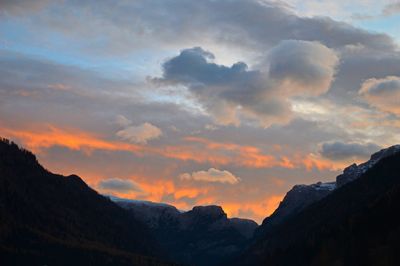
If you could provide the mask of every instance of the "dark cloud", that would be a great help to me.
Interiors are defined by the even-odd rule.
[[[301,17],[297,15],[286,5],[279,1],[262,1],[252,0],[238,1],[224,0],[216,1],[212,0],[196,1],[177,0],[167,1],[159,0],[118,2],[111,9],[108,1],[102,0],[90,1],[64,1],[56,5],[50,4],[39,16],[32,18],[33,25],[60,31],[64,34],[80,41],[82,36],[86,36],[86,41],[92,45],[82,45],[82,47],[90,47],[91,52],[102,52],[113,53],[130,52],[133,47],[154,47],[183,45],[198,45],[207,40],[217,44],[246,47],[262,51],[266,48],[275,46],[282,40],[294,39],[312,41],[316,40],[331,48],[338,48],[350,45],[360,45],[377,50],[394,51],[396,46],[393,40],[386,34],[373,33],[357,28],[346,23],[336,21],[326,17]],[[18,1],[9,7],[16,8],[25,6],[25,1]],[[113,41],[96,42],[100,38]]]
[[[102,190],[103,190],[126,193],[131,192],[142,192],[142,190],[139,185],[134,182],[129,180],[125,180],[117,178],[111,178],[109,179],[105,179],[101,180],[98,184],[98,188]]]
[[[291,117],[291,108],[289,98],[295,96],[316,96],[325,93],[329,88],[334,76],[335,69],[338,59],[334,51],[319,43],[315,42],[297,41],[291,40],[282,42],[270,51],[261,70],[249,70],[247,65],[241,61],[229,67],[213,63],[214,55],[198,47],[181,51],[179,55],[168,60],[163,65],[163,77],[152,81],[164,84],[181,84],[186,86],[215,119],[217,123],[226,124],[239,124],[241,116],[257,120],[264,126],[268,126],[274,123],[287,123]]]
[[[336,142],[331,142],[323,143],[320,151],[321,155],[327,158],[340,161],[340,160],[353,159],[366,159],[375,152],[379,151],[381,149],[378,145],[371,143],[362,144],[358,143],[347,143],[338,141]]]

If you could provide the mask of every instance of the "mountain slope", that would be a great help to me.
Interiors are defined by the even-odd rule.
[[[325,183],[317,182],[319,183],[308,185],[296,185],[287,193],[282,201],[272,215],[264,219],[262,226],[258,231],[267,227],[279,224],[280,223],[289,217],[295,215],[311,204],[320,200],[330,194],[335,188],[335,183]]]
[[[252,246],[241,255],[238,265],[400,265],[400,216],[398,212],[400,205],[400,153],[394,153],[383,158],[375,163],[356,179],[340,187],[324,198],[307,207],[302,211],[279,224],[265,229]]]
[[[387,157],[400,152],[400,145],[395,145],[388,148],[380,150],[372,155],[369,160],[358,165],[357,164],[353,164],[345,168],[342,174],[336,177],[336,181],[325,183],[319,182],[315,184],[307,185],[296,185],[287,193],[282,201],[272,215],[264,219],[262,226],[257,229],[256,235],[262,234],[263,231],[272,226],[279,224],[290,217],[295,215],[311,204],[322,199],[338,188],[346,184],[355,180],[381,160]]]
[[[113,200],[123,207],[130,211],[136,218],[149,225],[155,233],[156,238],[173,259],[178,262],[193,265],[217,265],[224,259],[239,251],[244,247],[258,225],[254,221],[236,218],[228,219],[226,214],[220,206],[197,206],[187,212],[181,212],[171,205],[119,199],[114,197]]]
[[[157,246],[148,232],[147,228],[130,214],[106,198],[100,195],[89,187],[77,176],[73,175],[66,177],[50,173],[39,164],[33,154],[6,140],[0,140],[0,259],[3,265],[71,265],[81,264],[96,265],[163,265],[160,261],[145,256],[157,256],[159,252]]]

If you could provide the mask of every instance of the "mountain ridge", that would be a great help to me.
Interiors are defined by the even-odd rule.
[[[191,210],[183,212],[168,204],[134,200],[124,200],[116,197],[112,197],[113,200],[122,207],[131,211],[133,215],[154,230],[158,240],[161,244],[177,262],[192,265],[218,265],[225,258],[237,252],[245,246],[258,225],[253,221],[248,219],[234,218],[228,218],[222,207],[214,205],[204,206],[194,206]]]
[[[82,179],[75,175],[64,176],[51,173],[41,166],[35,156],[30,152],[5,139],[0,139],[0,257],[3,262],[10,265],[70,265],[77,261],[88,264],[105,265],[167,265],[165,257],[149,231],[143,224],[121,208],[89,187]]]
[[[400,259],[398,252],[400,245],[400,218],[397,214],[397,210],[400,205],[400,153],[396,152],[380,159],[357,178],[338,188],[322,199],[309,205],[301,211],[285,220],[279,224],[266,228],[240,256],[226,265],[230,265],[303,265],[399,265]]]
[[[354,163],[343,170],[343,173],[337,176],[335,181],[323,183],[324,182],[319,182],[309,185],[301,184],[293,186],[293,188],[289,190],[275,211],[263,220],[262,225],[266,228],[277,224],[283,221],[287,218],[298,213],[308,206],[322,199],[337,189],[355,180],[381,160],[385,158],[400,152],[400,145],[393,145],[372,154],[369,160],[358,165]],[[263,231],[263,227],[258,227],[256,234],[260,234],[260,231]]]

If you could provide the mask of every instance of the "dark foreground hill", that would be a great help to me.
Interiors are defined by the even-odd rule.
[[[335,189],[331,193],[281,222],[274,225],[267,222],[262,225],[253,244],[236,259],[227,264],[246,265],[333,265],[337,266],[346,265],[400,265],[400,153],[395,153],[380,160],[367,169],[356,179]]]
[[[78,176],[72,175],[67,177],[50,173],[39,164],[33,154],[20,148],[14,144],[2,139],[0,143],[0,265],[7,265],[168,265],[153,257],[161,257],[159,249],[146,227],[128,212],[90,188]]]

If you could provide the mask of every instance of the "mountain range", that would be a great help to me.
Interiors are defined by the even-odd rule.
[[[344,169],[334,182],[294,186],[286,195],[273,214],[265,219],[260,227],[251,219],[229,218],[220,206],[195,206],[192,210],[182,211],[168,204],[126,199],[100,195],[76,175],[64,176],[54,174],[43,168],[32,153],[5,139],[0,139],[0,259],[3,265],[227,265],[399,265],[400,235],[400,217],[397,213],[400,205],[400,144],[374,153],[370,160],[360,165],[354,164]]]
[[[198,265],[218,265],[227,257],[229,257],[243,249],[253,235],[254,231],[258,226],[256,222],[247,219],[233,218],[227,218],[226,214],[220,206],[195,206],[192,210],[185,212],[180,211],[171,205],[141,201],[120,199],[113,197],[109,197],[120,206],[129,211],[139,220],[150,227],[155,234],[156,238],[165,251],[166,250],[173,260],[183,264]]]
[[[262,225],[257,229],[253,241],[235,260],[231,260],[230,265],[400,265],[400,217],[398,213],[400,205],[400,146],[396,145],[372,155],[370,160],[360,165],[353,165],[345,169],[343,174],[338,176],[335,183],[324,184],[320,183],[307,186],[295,186],[286,196],[272,216],[264,220]]]

